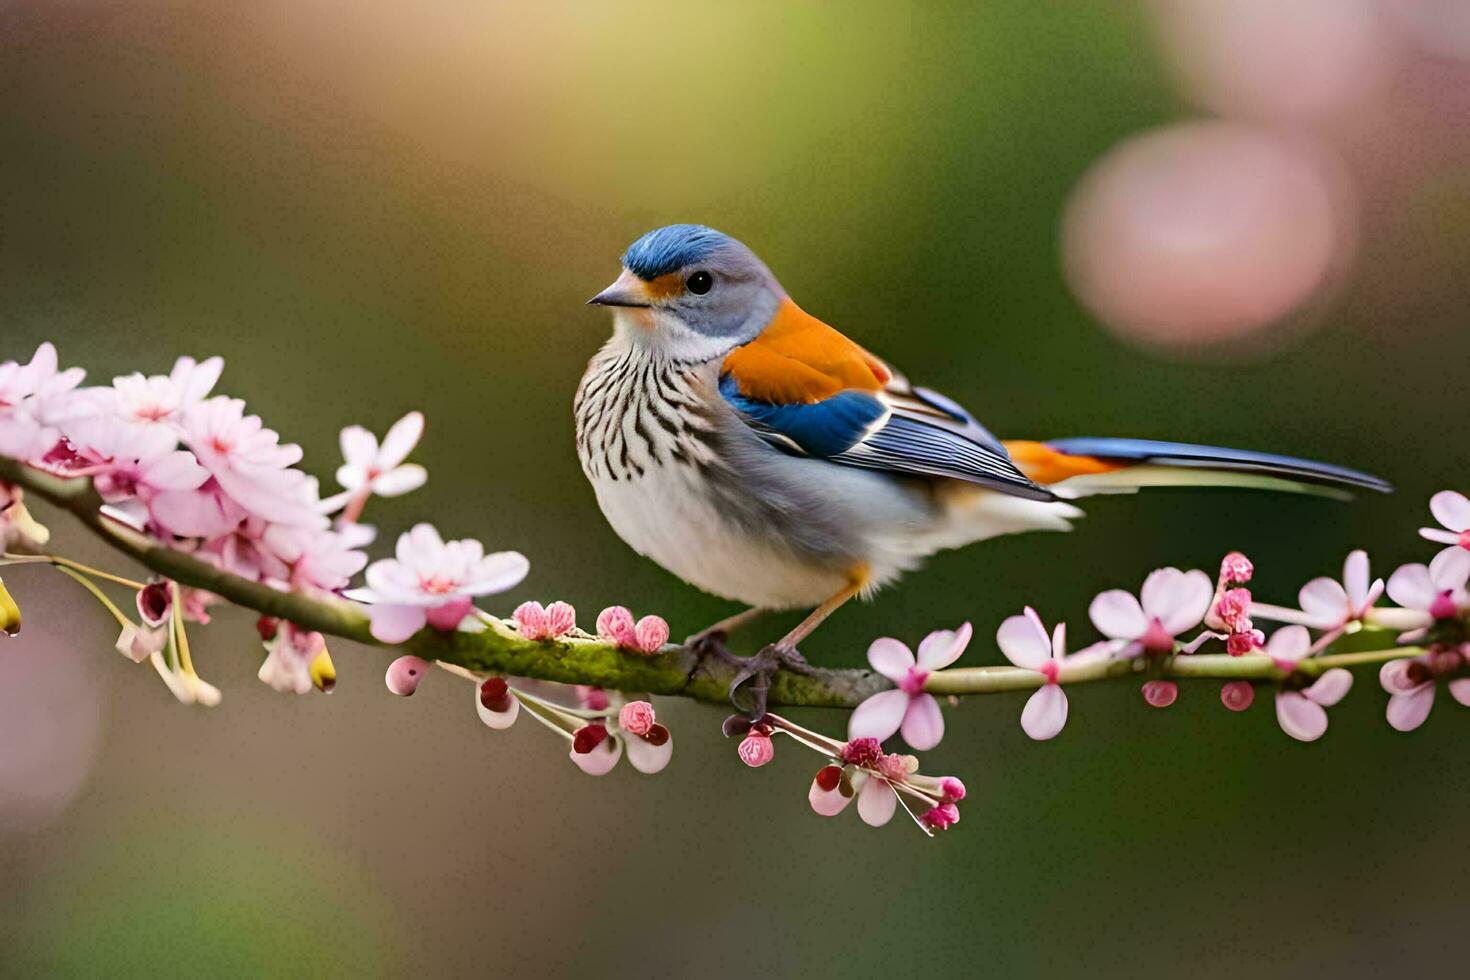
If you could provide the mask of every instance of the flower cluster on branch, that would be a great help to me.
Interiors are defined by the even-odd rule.
[[[337,680],[327,635],[403,647],[385,675],[393,694],[411,695],[435,665],[473,683],[476,715],[490,728],[507,728],[524,712],[567,740],[569,759],[586,773],[605,775],[624,757],[641,773],[659,772],[672,758],[672,740],[646,692],[709,698],[745,672],[690,649],[668,646],[669,626],[662,618],[611,605],[596,617],[595,634],[577,629],[575,610],[565,602],[524,602],[502,620],[476,604],[522,582],[530,563],[516,551],[489,552],[475,539],[446,541],[431,524],[418,524],[398,539],[392,556],[368,563],[376,532],[361,521],[372,497],[404,494],[424,484],[428,474],[408,458],[424,433],[423,416],[410,412],[380,439],[359,425],[341,431],[340,491],[329,495],[299,465],[303,456],[234,398],[213,393],[224,364],[181,357],[168,375],[131,375],[87,388],[80,368],[61,369],[53,346],[44,343],[27,363],[0,363],[0,565],[45,564],[76,581],[117,620],[116,649],[131,661],[150,663],[180,702],[209,706],[222,697],[196,670],[187,628],[208,623],[210,605],[225,600],[260,612],[261,680],[283,692],[331,691]],[[831,817],[855,800],[862,820],[883,825],[902,807],[927,834],[954,826],[965,791],[957,778],[922,776],[916,757],[883,748],[896,735],[919,752],[937,747],[946,730],[940,697],[1030,690],[1020,725],[1035,740],[1055,739],[1064,729],[1071,705],[1062,687],[1111,678],[1134,678],[1149,706],[1174,704],[1182,678],[1219,678],[1223,706],[1245,712],[1262,686],[1272,691],[1281,730],[1303,742],[1324,736],[1328,709],[1351,691],[1353,666],[1377,664],[1392,727],[1409,731],[1425,721],[1442,681],[1458,702],[1470,705],[1470,499],[1446,490],[1429,502],[1438,526],[1419,533],[1444,548],[1426,564],[1404,564],[1383,581],[1372,579],[1365,552],[1348,554],[1341,579],[1317,578],[1301,587],[1295,607],[1260,603],[1250,591],[1256,569],[1240,552],[1224,557],[1217,575],[1166,567],[1149,574],[1137,593],[1112,588],[1097,595],[1087,613],[1100,639],[1069,655],[1065,623],[1050,630],[1031,606],[998,625],[995,644],[1012,666],[955,666],[972,642],[971,624],[931,633],[914,650],[890,636],[875,640],[867,653],[873,672],[771,667],[770,702],[854,706],[843,741],[763,710],[727,719],[726,735],[739,735],[738,758],[753,768],[772,762],[780,735],[824,756],[808,795],[813,811]],[[46,552],[51,536],[26,507],[27,489],[65,507],[92,530],[151,570],[142,582]],[[20,606],[0,579],[0,630],[13,635],[21,626]],[[1381,640],[1347,652],[1350,636]],[[121,604],[108,593],[119,587],[130,594]],[[1269,635],[1258,623],[1282,624]]]

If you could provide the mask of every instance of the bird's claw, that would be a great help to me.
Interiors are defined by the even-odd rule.
[[[707,658],[712,658],[730,666],[744,664],[744,659],[736,656],[728,648],[726,631],[719,629],[710,629],[690,636],[685,642],[686,648],[695,654],[701,662]]]
[[[728,687],[731,705],[754,721],[759,722],[767,712],[767,702],[771,677],[783,669],[801,673],[810,673],[811,667],[802,655],[793,647],[772,644],[764,647],[755,654],[747,658],[736,658],[742,666]],[[742,687],[750,685],[750,704],[742,704],[739,698]]]

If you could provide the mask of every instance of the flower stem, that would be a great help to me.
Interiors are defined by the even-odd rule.
[[[58,565],[57,569],[83,586],[113,616],[120,626],[125,628],[133,624],[110,599],[92,582],[87,578],[69,567]]]

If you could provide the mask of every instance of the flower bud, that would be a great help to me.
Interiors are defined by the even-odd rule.
[[[539,602],[529,601],[521,604],[512,612],[512,618],[516,625],[518,633],[524,638],[530,640],[540,640],[548,637],[548,617],[546,609]]]
[[[147,585],[137,593],[135,599],[141,622],[145,625],[155,627],[163,625],[171,616],[172,608],[172,595],[168,584],[164,582],[155,582]],[[262,636],[262,640],[270,638]]]
[[[620,646],[636,646],[636,629],[632,614],[627,608],[619,606],[605,608],[598,616],[596,622],[597,635]]]
[[[657,654],[670,637],[670,629],[668,624],[661,616],[649,615],[638,621],[635,632],[637,648],[646,654]]]
[[[21,613],[18,605],[6,588],[2,579],[0,579],[0,632],[13,636],[19,632],[22,620]]]
[[[1240,712],[1249,708],[1254,701],[1254,688],[1248,681],[1232,681],[1223,685],[1221,691],[1221,700],[1225,707],[1234,712]]]
[[[619,714],[619,725],[630,734],[637,736],[645,736],[655,725],[655,713],[651,704],[646,701],[633,701],[624,705]]]
[[[770,736],[754,731],[750,731],[741,742],[738,748],[739,757],[748,767],[757,768],[770,762],[774,757],[774,743]]]
[[[395,659],[390,665],[386,673],[385,682],[389,691],[398,696],[412,696],[428,671],[430,666],[428,661],[413,655],[407,655]]]
[[[1222,585],[1229,583],[1242,585],[1251,581],[1254,571],[1253,563],[1241,552],[1231,552],[1222,559],[1219,578]]]
[[[966,788],[961,780],[955,777],[943,777],[940,784],[940,791],[943,802],[956,803],[963,800],[966,795]]]
[[[546,607],[547,627],[547,635],[551,638],[559,638],[575,628],[575,610],[572,605],[563,601],[556,601]]]
[[[579,704],[585,709],[593,711],[602,711],[608,708],[609,700],[605,691],[599,687],[584,685],[576,685],[576,693]]]
[[[932,808],[920,817],[922,822],[932,830],[946,830],[958,823],[960,817],[958,808],[952,803],[944,803]]]
[[[1163,680],[1152,680],[1145,683],[1142,687],[1143,696],[1148,704],[1157,708],[1165,708],[1173,704],[1177,698],[1178,692],[1177,684],[1171,681]]]
[[[148,659],[153,653],[163,650],[167,643],[168,627],[148,628],[141,628],[129,622],[121,630],[115,648],[135,663],[140,663]]]
[[[505,729],[510,727],[518,717],[519,709],[519,701],[510,690],[503,678],[497,677],[490,677],[481,683],[476,693],[476,708],[482,722],[493,729]]]
[[[671,759],[673,747],[670,733],[663,725],[654,723],[642,736],[630,736],[626,741],[627,754],[630,763],[637,770],[646,774],[654,774],[665,768]]]
[[[583,726],[574,733],[573,744],[573,751],[579,754],[588,754],[604,742],[609,736],[605,725],[600,722],[594,722]]]
[[[604,775],[612,770],[622,755],[622,740],[609,736],[602,723],[592,723],[575,733],[569,756],[578,767],[590,775],[599,776]],[[658,765],[646,771],[655,771],[663,766]],[[668,763],[666,755],[662,764]]]
[[[309,673],[314,687],[321,692],[330,694],[335,687],[336,679],[336,673],[334,665],[327,649],[323,648],[312,660],[309,667]]]
[[[275,639],[280,627],[280,621],[274,617],[262,615],[256,621],[256,629],[262,641],[268,644]]]

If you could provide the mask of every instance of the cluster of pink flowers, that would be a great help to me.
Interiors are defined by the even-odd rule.
[[[395,423],[381,442],[361,426],[349,426],[340,433],[344,463],[336,473],[343,492],[323,499],[317,480],[298,468],[303,453],[246,410],[243,400],[213,393],[223,368],[222,359],[179,358],[167,375],[129,374],[103,386],[85,387],[81,368],[59,369],[55,347],[43,343],[28,363],[0,363],[0,454],[61,477],[90,478],[109,519],[244,578],[278,589],[311,594],[343,594],[370,605],[372,633],[383,642],[400,642],[425,626],[452,631],[472,618],[474,598],[512,588],[524,578],[529,564],[515,552],[488,554],[475,540],[445,542],[433,527],[422,523],[399,539],[395,556],[369,565],[364,549],[375,533],[358,521],[370,497],[401,495],[425,483],[424,468],[405,461],[423,435],[424,419],[414,411]],[[209,596],[185,589],[164,620],[141,613],[137,622],[114,610],[122,629],[117,648],[134,660],[153,660],[172,690],[191,701],[217,701],[217,691],[198,698],[201,684],[184,647],[183,620],[206,622]],[[261,631],[266,654],[259,678],[281,691],[329,690],[330,661],[322,635],[285,622]],[[30,517],[18,488],[0,483],[0,545],[34,552],[46,543],[46,531]],[[349,582],[366,568],[366,587],[348,591]]]
[[[998,648],[1015,667],[1039,675],[1021,716],[1022,730],[1037,741],[1055,738],[1067,723],[1069,704],[1062,687],[1068,680],[1093,679],[1118,661],[1143,660],[1143,698],[1154,707],[1167,707],[1178,698],[1178,684],[1168,676],[1174,658],[1195,654],[1208,642],[1217,640],[1232,657],[1255,655],[1269,658],[1280,675],[1275,694],[1276,716],[1283,731],[1302,742],[1319,739],[1327,730],[1327,710],[1350,692],[1353,676],[1343,668],[1321,669],[1314,660],[1345,634],[1369,627],[1399,631],[1398,644],[1427,644],[1424,654],[1391,660],[1382,667],[1380,681],[1390,697],[1386,715],[1394,728],[1407,731],[1424,722],[1441,679],[1458,702],[1470,704],[1470,518],[1470,499],[1449,490],[1434,496],[1430,509],[1444,529],[1422,529],[1424,538],[1449,545],[1428,564],[1404,564],[1386,582],[1371,578],[1368,555],[1359,549],[1347,555],[1341,579],[1317,577],[1299,589],[1299,609],[1257,602],[1248,587],[1256,572],[1252,561],[1237,551],[1224,557],[1214,583],[1204,571],[1163,568],[1148,575],[1138,595],[1117,588],[1097,595],[1088,613],[1102,640],[1068,656],[1065,623],[1049,633],[1034,608],[1004,621],[995,635]],[[901,641],[881,637],[869,647],[869,663],[896,686],[864,701],[850,717],[849,737],[885,740],[898,733],[915,750],[936,747],[945,730],[939,703],[930,692],[932,677],[959,659],[970,637],[968,623],[959,630],[931,633],[920,645],[917,658]],[[1252,705],[1259,681],[1237,680],[1224,683],[1220,700],[1230,711],[1244,711]],[[1256,620],[1285,622],[1269,639]],[[757,765],[769,757],[753,749],[747,761]],[[1385,592],[1397,607],[1378,606]]]
[[[919,772],[919,761],[915,756],[884,752],[879,737],[856,736],[842,742],[805,728],[779,716],[767,713],[757,722],[741,714],[728,717],[723,727],[727,737],[742,736],[737,753],[743,763],[757,769],[774,759],[774,736],[786,735],[799,744],[828,758],[816,774],[807,795],[812,811],[827,818],[839,814],[856,799],[859,818],[874,828],[888,823],[900,807],[928,834],[954,826],[960,819],[958,804],[965,796],[965,787],[958,778],[925,776]],[[934,649],[943,644],[947,650],[955,644],[955,634],[949,632],[946,639],[934,641]],[[960,649],[968,639],[967,633],[959,643]],[[931,653],[931,662],[943,658]]]
[[[440,664],[444,669],[475,683],[475,709],[481,721],[492,730],[507,730],[518,720],[523,704],[527,714],[569,741],[569,759],[581,770],[596,777],[609,773],[624,756],[635,770],[649,775],[662,771],[672,759],[673,745],[670,731],[657,720],[653,705],[648,700],[624,700],[621,694],[522,679],[483,675],[450,664]],[[397,696],[413,695],[432,666],[429,662],[413,655],[397,658],[389,667],[385,678],[388,689]]]

